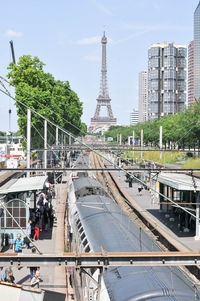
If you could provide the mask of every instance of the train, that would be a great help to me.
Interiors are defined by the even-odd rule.
[[[81,177],[73,177],[69,182],[68,191],[69,203],[69,218],[71,242],[78,252],[159,252],[163,251],[158,243],[149,236],[135,221],[122,210],[119,206],[108,194],[97,180],[94,175],[89,175],[84,172]],[[98,292],[96,284],[98,280],[99,273],[98,269],[90,268],[85,273],[81,273],[81,283],[82,291],[80,295],[82,301],[92,301],[96,300],[103,301],[142,301],[147,300],[158,301],[186,301],[199,300],[200,296],[198,288],[195,284],[194,279],[189,276],[182,268],[173,266],[169,267],[159,266],[152,267],[140,266],[136,266],[128,267],[121,266],[117,267],[109,267],[104,269],[100,287],[100,292]],[[84,165],[89,163],[89,159],[80,155],[77,161],[76,168],[81,166],[81,161]]]

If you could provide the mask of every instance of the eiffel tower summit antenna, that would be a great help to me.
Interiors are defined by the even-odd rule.
[[[111,100],[109,96],[107,81],[107,69],[106,52],[107,38],[104,30],[103,36],[101,40],[102,48],[102,58],[101,73],[100,88],[99,95],[97,99],[97,103],[95,113],[93,118],[91,118],[91,123],[89,128],[89,132],[98,132],[107,130],[111,125],[116,125],[118,119],[114,118],[111,106]],[[103,117],[100,116],[100,113],[101,107],[106,107],[107,111],[107,116]]]

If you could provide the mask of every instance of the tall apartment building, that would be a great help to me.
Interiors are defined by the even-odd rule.
[[[196,100],[198,100],[200,97],[200,1],[194,13],[194,95]]]
[[[188,47],[188,105],[190,105],[194,103],[195,102],[194,93],[194,41],[191,41]]]
[[[143,71],[139,73],[139,122],[144,122],[148,120],[148,73],[147,71]]]
[[[130,114],[130,125],[136,125],[139,121],[139,114],[138,110],[134,109],[133,110]]]
[[[148,91],[149,113],[149,119],[151,120],[159,118],[165,115],[172,114],[182,111],[184,109],[186,100],[186,61],[187,49],[185,45],[177,45],[174,43],[169,43],[165,42],[162,44],[155,44],[151,45],[148,51]]]

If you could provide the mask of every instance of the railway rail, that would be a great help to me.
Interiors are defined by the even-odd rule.
[[[167,234],[160,230],[158,226],[154,224],[151,220],[147,219],[145,215],[140,211],[139,211],[133,206],[128,198],[123,193],[114,178],[112,174],[108,171],[103,173],[99,172],[97,174],[98,179],[101,178],[100,182],[104,180],[104,184],[110,192],[111,196],[127,214],[135,220],[139,224],[141,228],[145,230],[148,235],[158,243],[161,247],[161,248],[167,252],[170,251],[179,251],[176,245],[173,244],[168,237]],[[194,265],[192,266],[185,266],[187,271],[192,274],[200,280],[200,270],[199,265]],[[100,168],[105,167],[99,156],[92,154],[92,158],[93,166]],[[185,270],[183,266],[181,267]],[[147,171],[147,169],[144,170]]]

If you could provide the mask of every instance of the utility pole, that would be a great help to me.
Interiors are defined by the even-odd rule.
[[[30,168],[30,156],[31,140],[31,111],[29,108],[27,111],[27,155],[26,153],[27,157],[27,168]],[[31,172],[27,171],[27,177],[30,177],[30,173]]]
[[[135,144],[135,132],[133,130],[132,136],[132,138],[133,148]]]
[[[58,127],[56,127],[56,146],[58,146]]]
[[[196,200],[196,204],[197,202],[196,207],[196,227],[195,240],[200,240],[200,232],[199,221],[200,205],[200,192],[196,192],[197,195]]]
[[[160,150],[162,150],[162,138],[163,132],[163,128],[164,127],[160,126],[160,141],[159,142]],[[161,160],[162,158],[162,151],[160,151],[159,159]]]
[[[120,134],[120,143],[118,144],[122,145],[122,134]]]
[[[143,149],[143,129],[141,129],[141,149]],[[141,159],[143,156],[143,152],[141,150]]]
[[[46,170],[47,166],[47,120],[44,120],[44,167]]]

